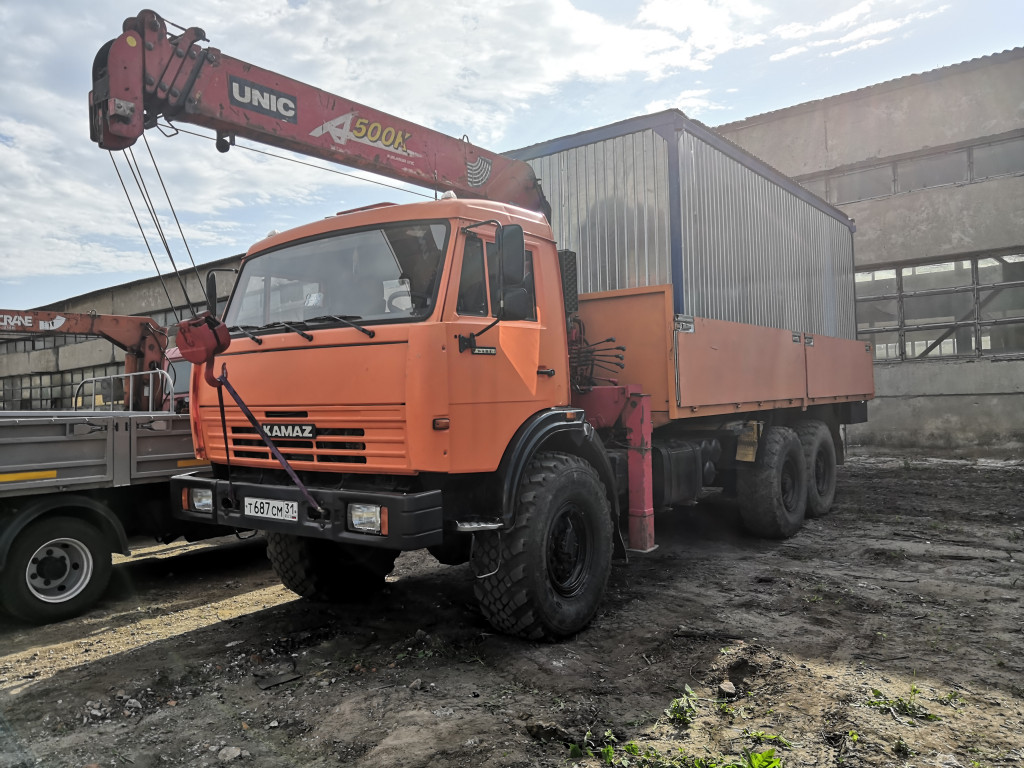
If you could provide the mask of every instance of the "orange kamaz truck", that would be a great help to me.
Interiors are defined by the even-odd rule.
[[[194,365],[190,413],[196,451],[211,467],[172,480],[177,513],[186,520],[266,531],[272,565],[287,587],[308,598],[345,601],[378,589],[401,551],[427,548],[441,563],[470,563],[481,612],[496,629],[530,638],[562,638],[584,629],[599,607],[614,557],[655,548],[654,513],[680,514],[710,491],[734,495],[750,533],[775,539],[794,535],[808,518],[829,512],[843,455],[840,425],[863,421],[873,391],[871,346],[855,339],[852,221],[781,174],[676,110],[641,117],[501,156],[205,48],[198,27],[170,35],[161,17],[145,10],[97,55],[90,106],[93,137],[104,149],[126,148],[160,118],[213,128],[223,151],[241,137],[423,184],[443,193],[436,201],[350,210],[273,236],[248,250],[221,318],[204,315],[181,325],[177,344]]]

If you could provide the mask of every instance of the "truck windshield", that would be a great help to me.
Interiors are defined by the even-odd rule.
[[[432,313],[437,299],[437,289],[450,230],[446,221],[417,221],[386,224],[376,228],[338,232],[250,256],[243,264],[225,315],[227,326],[254,329],[277,323],[301,324],[305,323],[330,324],[344,318],[366,324],[424,319]]]

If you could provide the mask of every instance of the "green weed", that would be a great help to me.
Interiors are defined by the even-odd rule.
[[[689,685],[686,684],[683,695],[678,698],[673,699],[665,713],[669,720],[684,727],[692,724],[698,713],[698,698]]]
[[[929,712],[915,700],[920,692],[916,684],[912,684],[909,697],[905,699],[901,697],[887,698],[879,689],[872,689],[872,698],[867,701],[867,706],[884,709],[915,719],[930,721],[939,721],[941,717]]]

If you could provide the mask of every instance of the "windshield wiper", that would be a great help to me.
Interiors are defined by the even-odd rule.
[[[299,335],[308,341],[313,341],[313,336],[297,327],[284,321],[276,321],[262,326],[256,330],[264,330],[276,327],[282,327]]]
[[[335,321],[356,329],[365,334],[370,338],[375,337],[375,331],[352,321],[362,319],[356,315],[342,316],[328,314],[318,316],[305,320],[304,323],[311,323],[329,321]]]
[[[246,325],[244,326],[241,325],[229,327],[229,331],[233,332],[237,331],[242,333],[259,345],[262,345],[263,339],[251,332],[257,326]]]

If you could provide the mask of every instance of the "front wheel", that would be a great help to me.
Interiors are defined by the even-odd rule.
[[[18,536],[9,552],[5,568],[0,577],[0,600],[9,613],[27,622],[39,624],[63,620],[83,613],[99,599],[108,584],[112,568],[111,547],[101,531],[83,520],[66,517],[52,517],[38,520],[27,526]]]
[[[531,639],[559,639],[575,634],[587,626],[599,608],[609,576],[613,549],[613,531],[609,505],[602,482],[592,466],[579,457],[558,453],[537,454],[525,471],[519,491],[516,521],[510,530],[477,535],[473,564],[478,574],[486,574],[476,580],[474,591],[484,616],[497,630]]]
[[[380,591],[398,556],[398,551],[346,544],[273,532],[267,532],[267,555],[276,573],[285,587],[303,597],[318,602],[358,602],[374,595]]]

